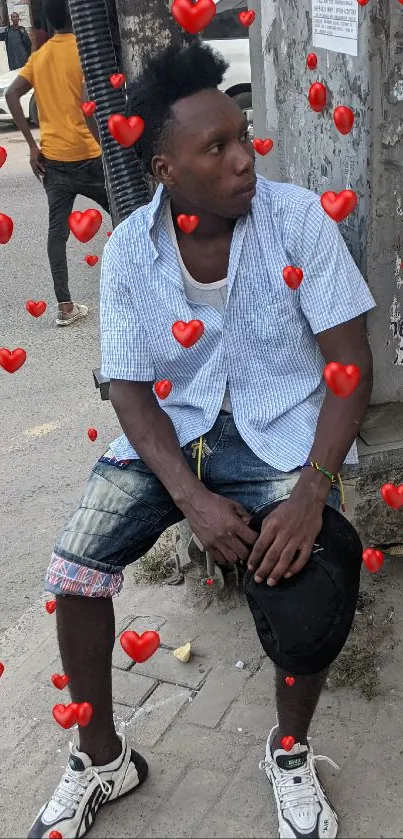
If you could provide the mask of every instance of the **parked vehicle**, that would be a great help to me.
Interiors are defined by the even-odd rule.
[[[244,0],[215,0],[217,7],[217,12],[212,22],[201,34],[202,38],[213,48],[220,52],[230,65],[220,89],[235,99],[247,116],[249,123],[249,131],[253,137],[253,119],[250,56],[249,49],[249,30],[240,24],[238,17],[239,12],[248,10]],[[12,71],[0,77],[0,121],[13,121],[5,99],[5,91],[17,75],[19,71]],[[30,120],[33,125],[38,125],[38,115],[33,91],[29,91],[21,100],[24,115]]]
[[[18,75],[18,69],[5,74],[0,77],[0,122],[13,121],[12,117],[5,99],[5,93],[7,89]],[[36,104],[33,91],[30,91],[20,99],[24,115],[33,125],[38,126],[38,116]]]
[[[249,30],[242,25],[238,18],[238,13],[249,10],[245,0],[215,0],[217,8],[216,15],[210,24],[201,34],[202,38],[213,48],[219,51],[230,65],[220,89],[235,99],[247,116],[249,124],[249,133],[253,138],[253,118],[249,37]]]

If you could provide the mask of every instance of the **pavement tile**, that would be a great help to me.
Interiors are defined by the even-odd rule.
[[[176,659],[172,651],[160,647],[152,657],[142,664],[135,664],[135,671],[141,674],[158,680],[176,685],[181,685],[193,689],[197,689],[202,685],[211,669],[211,665],[198,655],[193,655],[188,663],[185,664]],[[201,667],[203,672],[199,671]]]
[[[43,789],[37,785],[43,777],[43,773],[49,771],[54,780],[58,773],[58,767],[65,767],[68,757],[68,742],[73,739],[73,730],[62,730],[52,718],[47,722],[36,723],[24,740],[12,749],[7,749],[7,753],[1,763],[1,786],[8,791],[23,790],[34,788]]]
[[[208,769],[192,768],[187,773],[185,778],[177,785],[169,798],[157,808],[149,822],[145,825],[144,839],[155,839],[155,837],[164,837],[164,839],[178,839],[182,837],[194,837],[194,828],[200,821],[205,813],[216,801],[227,780],[226,776],[219,772]]]
[[[218,665],[209,675],[205,683],[184,711],[183,718],[188,722],[211,728],[217,725],[233,701],[241,692],[250,677],[250,672],[246,670],[238,670],[234,667]]]
[[[225,829],[225,836],[235,839],[246,837],[258,837],[277,836],[277,824],[274,800],[266,774],[258,769],[258,765],[262,757],[260,748],[253,746],[245,750],[244,756],[240,763],[230,762],[228,767],[227,778],[227,783],[217,802],[205,813],[193,836],[202,838],[207,837],[222,837]]]
[[[122,628],[122,631],[134,631],[140,634],[147,630],[159,631],[166,619],[160,616],[144,615],[138,615]],[[122,648],[119,639],[121,632],[117,632],[112,658],[112,666],[124,670],[130,670],[134,665],[133,661]],[[123,624],[127,620],[124,619]]]
[[[158,683],[157,681],[132,671],[126,672],[113,667],[112,673],[113,701],[128,706],[132,709],[140,705],[145,698],[154,690]]]
[[[182,713],[176,723],[167,730],[158,745],[158,754],[169,754],[173,761],[186,763],[191,762],[209,769],[214,761],[214,768],[225,772],[229,766],[242,760],[246,749],[253,745],[253,740],[238,733],[234,734],[228,734],[186,723],[182,718]]]
[[[171,724],[184,704],[188,702],[189,690],[184,687],[168,684],[161,684],[135,713],[131,718],[126,730],[128,735],[140,746],[153,748],[161,736]]]

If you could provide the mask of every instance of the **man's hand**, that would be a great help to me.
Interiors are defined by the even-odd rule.
[[[239,503],[228,499],[203,488],[201,492],[193,499],[191,507],[184,511],[187,519],[194,533],[209,552],[217,563],[226,564],[248,559],[251,547],[257,540],[257,533],[247,526],[251,516]]]
[[[255,573],[254,578],[257,583],[267,579],[267,585],[274,585],[283,577],[287,578],[301,571],[309,560],[315,540],[322,527],[322,515],[325,502],[320,499],[313,499],[309,492],[305,493],[300,492],[296,487],[290,497],[281,504],[265,518],[262,524],[261,534],[255,544],[248,561],[248,569]]]
[[[45,165],[43,156],[38,146],[35,145],[30,148],[30,164],[33,172],[36,178],[41,181],[41,180],[45,173]]]

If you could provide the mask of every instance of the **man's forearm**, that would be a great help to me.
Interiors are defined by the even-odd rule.
[[[307,460],[315,461],[332,473],[337,474],[341,469],[346,456],[357,436],[364,418],[368,405],[372,389],[372,367],[361,367],[361,380],[355,391],[348,398],[344,399],[336,396],[329,390],[326,395],[319,416],[313,445]],[[321,473],[310,469],[302,470],[299,485],[317,487],[318,493],[327,497],[330,487],[329,479]]]
[[[169,493],[177,506],[184,512],[192,506],[194,498],[202,491],[204,487],[190,469],[180,447],[174,427],[169,417],[160,407],[149,383],[123,383],[112,381],[110,387],[110,397],[124,433],[143,461],[155,474]]]
[[[35,140],[31,132],[28,122],[25,117],[21,105],[19,97],[15,93],[7,94],[6,92],[6,101],[7,103],[13,118],[18,128],[22,133],[28,144],[31,149],[37,145]]]

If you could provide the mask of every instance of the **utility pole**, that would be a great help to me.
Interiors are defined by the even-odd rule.
[[[175,21],[171,13],[172,0],[116,0],[116,7],[120,36],[121,46],[122,68],[129,82],[140,73],[145,58],[154,54],[169,44],[173,43],[178,45],[184,41],[188,42],[194,38],[183,31]],[[183,565],[186,561],[187,547],[192,534],[189,526],[185,520],[177,526],[176,553]],[[150,192],[156,186],[150,180]],[[115,0],[108,0],[109,4]]]
[[[123,70],[129,82],[139,74],[145,57],[153,54],[170,43],[180,43],[186,38],[185,34],[175,21],[171,13],[171,0],[116,0],[116,7],[120,32]]]

